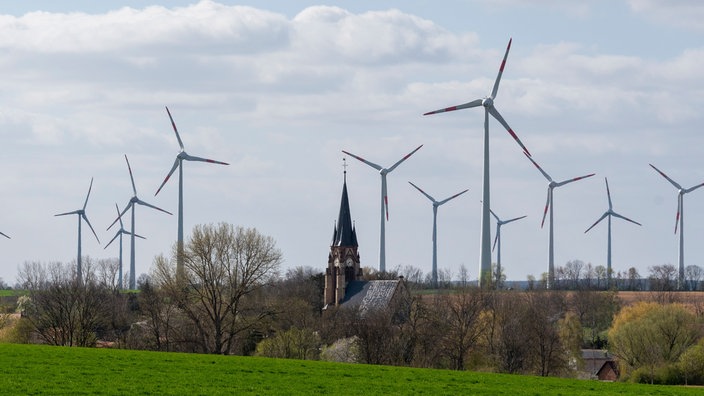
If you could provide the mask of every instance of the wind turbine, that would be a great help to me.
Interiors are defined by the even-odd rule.
[[[119,260],[118,281],[119,289],[123,289],[123,259],[122,248],[123,244],[122,237],[123,234],[131,235],[131,232],[125,230],[123,224],[120,212],[117,203],[115,205],[120,225],[120,228],[112,239],[107,244],[104,249],[106,249],[115,239],[119,237]],[[139,238],[144,239],[144,237],[139,235],[134,235]]]
[[[177,275],[180,277],[183,273],[184,264],[183,253],[183,248],[184,244],[183,240],[183,160],[205,162],[224,165],[229,165],[228,163],[189,155],[186,152],[174,121],[167,106],[166,110],[169,117],[180,148],[173,165],[166,177],[156,192],[155,196],[160,192],[163,187],[177,168],[179,169],[178,213],[177,249]]]
[[[136,288],[135,275],[135,205],[137,204],[149,207],[171,215],[171,213],[146,202],[138,198],[132,171],[128,159],[125,154],[125,158],[130,176],[134,194],[122,212],[118,213],[118,218],[107,228],[110,229],[131,207],[131,223],[130,240],[131,244],[130,257],[130,268],[129,289],[133,290]]]
[[[408,182],[419,191],[431,201],[433,205],[433,229],[432,240],[433,244],[432,267],[432,287],[437,289],[437,213],[438,207],[451,200],[463,194],[469,190],[467,189],[441,201],[438,201],[411,182]]]
[[[79,284],[82,284],[82,272],[81,249],[81,230],[82,220],[86,222],[96,238],[99,244],[100,243],[99,239],[87,217],[85,211],[92,187],[93,181],[92,177],[91,180],[88,192],[82,208],[80,209],[68,212],[57,214],[54,216],[62,216],[76,214],[78,217],[78,236],[77,259],[77,275]]]
[[[388,207],[387,184],[387,174],[390,173],[403,162],[422,147],[424,145],[421,145],[402,158],[389,168],[385,168],[346,151],[342,150],[342,152],[353,157],[379,171],[381,178],[381,206],[380,229],[379,272],[385,272],[385,222],[384,217],[386,217],[386,221],[388,221]]]
[[[689,188],[684,188],[653,165],[649,163],[649,165],[671,183],[674,187],[678,189],[678,205],[676,218],[675,233],[677,233],[678,225],[680,230],[679,237],[678,266],[679,266],[678,287],[679,290],[683,290],[685,285],[684,278],[684,218],[683,199],[684,195],[697,189],[704,186],[704,183],[699,184]]]
[[[619,214],[613,211],[612,202],[607,178],[605,178],[607,193],[608,202],[609,206],[607,211],[593,224],[584,232],[586,233],[599,223],[599,222],[608,217],[608,227],[607,258],[607,288],[609,288],[611,284],[612,267],[611,258],[612,257],[611,252],[612,241],[611,234],[611,218],[614,217],[620,218],[640,226],[641,224],[637,222]]]
[[[544,176],[548,182],[547,199],[541,224],[541,228],[543,227],[548,210],[548,208],[550,213],[549,238],[549,247],[548,270],[548,281],[547,288],[549,289],[553,287],[555,271],[554,270],[554,239],[553,202],[553,192],[554,188],[559,187],[572,182],[594,176],[594,173],[566,180],[560,182],[556,182],[530,157],[527,153],[526,156]]]
[[[507,220],[501,220],[491,209],[490,211],[491,215],[495,218],[497,222],[496,229],[496,234],[492,248],[492,252],[498,245],[497,255],[496,274],[496,285],[499,286],[501,278],[501,239],[500,234],[501,230],[501,226],[521,219],[526,217],[525,215]]]
[[[428,115],[475,107],[483,106],[485,115],[484,120],[484,138],[482,204],[481,236],[480,249],[480,272],[479,281],[480,285],[486,284],[490,284],[491,278],[491,245],[490,222],[490,184],[489,177],[490,173],[489,146],[489,115],[495,118],[508,132],[520,146],[528,156],[529,152],[495,107],[494,103],[511,45],[513,39],[510,39],[490,96],[472,101],[459,105],[433,111],[423,114]]]

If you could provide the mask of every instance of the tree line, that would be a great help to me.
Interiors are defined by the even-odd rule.
[[[665,307],[665,311],[639,309],[640,317],[621,305],[616,289],[600,291],[580,287],[573,290],[493,290],[476,288],[465,271],[459,282],[441,281],[442,289],[428,291],[422,272],[410,266],[387,274],[365,269],[366,279],[396,278],[402,273],[411,292],[405,304],[362,313],[357,310],[322,306],[325,275],[312,267],[300,266],[281,273],[282,254],[271,237],[262,235],[256,230],[223,223],[196,226],[183,250],[184,274],[176,274],[176,250],[169,256],[156,256],[150,274],[139,278],[139,292],[122,292],[114,280],[114,262],[85,260],[83,282],[79,283],[71,265],[24,263],[17,279],[26,293],[16,304],[23,315],[10,334],[0,334],[4,340],[71,346],[109,346],[121,348],[202,353],[249,355],[463,370],[475,370],[548,376],[579,376],[582,371],[581,349],[586,348],[607,348],[617,355],[625,377],[640,381],[663,382],[665,376],[697,384],[697,358],[704,362],[704,348],[701,340],[704,309],[670,312],[681,305],[670,304],[677,294],[650,303],[649,307]],[[672,330],[668,330],[670,350],[661,349],[657,356],[624,346],[623,341],[640,340],[643,346],[662,337],[662,323],[675,323]],[[645,329],[655,332],[638,338],[632,332]],[[629,325],[636,319],[643,317],[647,324]]]

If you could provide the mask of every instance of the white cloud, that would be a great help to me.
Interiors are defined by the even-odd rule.
[[[628,0],[628,4],[634,13],[642,15],[646,18],[656,22],[662,24],[680,29],[684,29],[701,32],[704,28],[701,22],[704,18],[704,3],[696,0],[682,0],[678,1],[660,0]]]
[[[389,226],[389,261],[411,263],[428,254],[423,245],[401,250],[398,245],[418,237],[415,208],[428,209],[406,182],[412,179],[438,195],[470,188],[468,195],[442,221],[461,238],[446,242],[448,263],[465,263],[474,272],[482,159],[482,109],[425,117],[421,113],[486,96],[491,90],[506,44],[485,44],[493,34],[501,42],[508,27],[482,33],[482,45],[471,21],[458,33],[446,29],[443,23],[398,10],[354,12],[337,7],[312,6],[289,14],[203,1],[187,7],[124,8],[99,14],[32,12],[19,17],[0,16],[1,82],[0,129],[11,185],[20,197],[7,194],[3,203],[13,214],[0,213],[0,228],[17,242],[31,225],[20,224],[24,201],[41,208],[30,217],[53,259],[72,259],[76,228],[67,221],[48,219],[81,198],[91,176],[97,177],[90,208],[94,225],[114,220],[114,200],[123,205],[131,191],[122,155],[129,154],[143,199],[174,212],[176,201],[174,181],[157,197],[149,199],[167,172],[178,148],[163,105],[169,105],[189,153],[232,163],[229,167],[187,167],[186,227],[206,221],[228,221],[258,227],[277,237],[291,265],[320,265],[339,203],[341,148],[386,164],[421,144],[425,146],[392,176],[393,219]],[[634,217],[647,212],[651,174],[646,167],[651,156],[683,172],[698,167],[702,98],[702,50],[677,43],[672,55],[627,50],[604,53],[597,44],[544,34],[538,38],[524,37],[514,42],[496,103],[502,113],[537,159],[559,178],[595,171],[608,173],[623,210]],[[516,252],[528,252],[529,268],[519,270],[539,275],[543,269],[545,233],[535,229],[546,197],[542,180],[509,135],[491,120],[493,195],[504,216],[529,214],[533,220],[515,228],[514,253],[507,247],[505,264],[519,260]],[[378,238],[378,174],[348,159],[351,195],[366,264],[373,265]],[[139,244],[140,272],[146,271],[154,254],[169,251],[175,232],[175,220],[144,212],[139,225],[149,239]],[[602,181],[573,187],[573,202],[581,207],[601,213],[604,201]],[[560,201],[562,242],[594,221],[587,209],[568,213],[568,200]],[[600,239],[594,255],[585,240],[556,253],[593,261],[603,253]],[[30,247],[7,253],[13,265],[38,250]],[[89,255],[109,254],[85,241]],[[618,35],[620,26],[605,26],[606,31]],[[551,10],[560,5],[537,2]]]

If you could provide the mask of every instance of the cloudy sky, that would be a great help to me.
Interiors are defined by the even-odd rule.
[[[558,181],[590,173],[597,176],[555,189],[555,265],[576,259],[602,266],[606,259],[606,223],[584,232],[608,208],[604,180],[608,176],[615,211],[642,223],[642,228],[616,219],[613,224],[613,264],[616,272],[634,266],[645,276],[650,266],[677,262],[676,189],[647,165],[651,162],[686,188],[703,182],[704,36],[704,6],[697,1],[593,1],[576,4],[548,0],[456,1],[360,1],[355,2],[162,0],[88,1],[15,1],[0,7],[0,164],[0,230],[13,239],[0,239],[0,278],[13,285],[20,263],[76,260],[77,219],[53,215],[81,208],[92,177],[95,183],[86,210],[102,244],[83,228],[83,253],[96,259],[117,257],[118,245],[103,248],[114,234],[115,203],[123,208],[132,195],[124,154],[129,157],[140,199],[177,213],[177,179],[173,179],[154,197],[179,150],[164,107],[169,106],[189,154],[230,162],[230,166],[185,163],[185,227],[187,235],[194,224],[224,222],[251,227],[275,238],[285,257],[284,268],[299,266],[325,267],[342,188],[342,149],[387,167],[421,144],[422,148],[389,175],[389,221],[387,225],[387,268],[411,265],[431,271],[432,205],[407,183],[411,181],[439,200],[469,188],[469,192],[439,209],[439,267],[455,273],[464,264],[474,279],[478,274],[483,111],[475,109],[424,117],[422,113],[489,95],[508,40],[514,39],[495,104],[545,171]],[[529,273],[538,277],[547,269],[548,230],[539,228],[548,184],[498,122],[491,120],[491,206],[502,218],[528,216],[502,228],[502,263],[509,279],[524,280]],[[378,266],[380,177],[374,169],[348,157],[348,185],[352,215],[357,228],[362,265]],[[137,273],[148,272],[155,254],[168,253],[176,238],[176,217],[138,206],[136,231],[148,239],[137,244]],[[686,264],[704,265],[704,189],[686,195]]]

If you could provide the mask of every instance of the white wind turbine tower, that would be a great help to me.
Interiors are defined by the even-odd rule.
[[[554,188],[559,187],[572,182],[594,176],[594,173],[566,180],[559,182],[555,182],[530,156],[526,154],[526,156],[544,176],[548,182],[547,199],[541,224],[541,228],[543,227],[548,210],[548,208],[550,213],[549,238],[549,247],[548,270],[547,288],[552,289],[554,281],[554,239],[553,202],[553,192]]]
[[[491,114],[509,133],[521,147],[527,155],[531,155],[518,137],[494,106],[494,100],[496,97],[508,54],[511,46],[512,39],[510,39],[490,96],[481,99],[477,99],[463,104],[425,113],[424,115],[428,115],[475,107],[483,106],[485,115],[484,120],[484,138],[482,204],[481,235],[480,250],[480,274],[479,279],[480,285],[491,284],[491,244],[490,221],[490,183],[489,178],[490,174],[489,139],[489,115]]]
[[[490,211],[491,215],[495,218],[497,222],[496,229],[496,234],[492,248],[492,252],[498,246],[497,254],[496,271],[496,278],[495,280],[497,287],[500,286],[501,280],[501,231],[501,227],[506,224],[519,220],[526,217],[525,215],[507,220],[501,220],[491,209]]]
[[[193,156],[186,153],[183,143],[178,132],[177,128],[167,106],[166,110],[169,117],[180,148],[173,165],[166,177],[156,192],[155,196],[160,192],[163,187],[177,168],[179,169],[178,212],[177,248],[177,276],[183,274],[184,263],[183,254],[184,243],[183,232],[183,161],[194,161],[225,165],[230,165],[224,162]]]
[[[119,237],[119,259],[118,282],[118,288],[123,290],[123,244],[122,235],[124,234],[131,235],[131,232],[125,230],[123,224],[122,219],[117,203],[115,205],[120,225],[120,229],[116,233],[114,237],[108,242],[104,249],[106,249],[115,239]],[[139,235],[134,235],[139,238],[144,239],[144,237]]]
[[[54,216],[63,216],[67,215],[76,214],[78,218],[78,236],[77,259],[77,275],[79,284],[82,284],[82,280],[81,241],[81,229],[82,221],[85,221],[93,233],[97,240],[99,244],[100,243],[99,239],[87,217],[85,211],[92,187],[93,179],[92,177],[91,180],[88,192],[82,208],[80,209],[68,212],[57,214]]]
[[[676,234],[679,226],[679,240],[678,263],[679,270],[678,281],[678,290],[683,290],[685,286],[684,277],[684,214],[683,201],[684,195],[697,189],[704,186],[704,183],[699,184],[689,188],[684,188],[653,165],[649,163],[649,165],[671,183],[674,187],[678,189],[678,205],[676,219],[675,232]]]
[[[125,159],[128,167],[134,195],[130,200],[123,211],[118,214],[118,218],[107,228],[110,229],[130,208],[131,210],[131,223],[130,240],[131,244],[130,255],[130,266],[129,289],[134,290],[136,287],[135,276],[135,206],[137,204],[149,207],[171,215],[171,213],[146,202],[138,198],[132,171],[128,159],[125,154]]]
[[[433,227],[432,240],[433,244],[432,261],[432,287],[437,289],[437,213],[438,207],[455,198],[467,192],[467,189],[443,200],[439,201],[435,200],[435,199],[413,183],[409,181],[409,183],[419,191],[431,201],[433,206]]]
[[[584,232],[586,233],[599,223],[599,222],[608,217],[608,234],[607,249],[607,288],[611,287],[612,267],[612,260],[611,262],[612,255],[611,253],[612,247],[611,217],[615,217],[620,218],[640,226],[641,224],[637,222],[619,214],[613,211],[612,202],[607,178],[605,178],[607,192],[608,204],[609,206],[607,211],[593,224]]]
[[[381,178],[381,207],[380,230],[379,268],[380,272],[386,272],[385,259],[385,222],[384,217],[386,217],[386,221],[388,221],[388,207],[387,184],[387,174],[390,173],[403,162],[422,147],[424,145],[420,145],[414,150],[402,158],[389,168],[385,168],[346,151],[342,150],[342,152],[353,157],[379,171]]]

